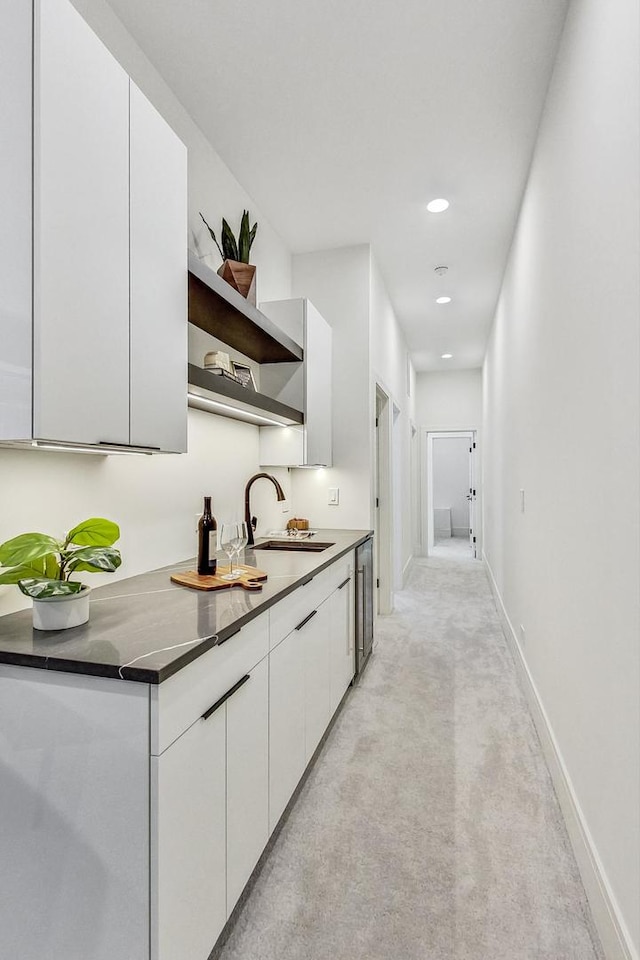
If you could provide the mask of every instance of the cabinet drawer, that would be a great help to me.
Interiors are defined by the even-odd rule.
[[[272,649],[287,636],[310,614],[321,604],[326,597],[322,584],[315,578],[306,584],[299,587],[292,593],[274,605],[270,610],[270,649]]]
[[[347,577],[353,574],[355,558],[354,552],[351,552],[333,563],[314,578],[314,582],[321,595],[323,601],[341,585]]]
[[[272,649],[286,637],[304,618],[326,600],[343,581],[353,573],[354,565],[354,553],[352,552],[338,560],[317,575],[305,585],[299,587],[291,594],[273,606],[270,612],[270,649]]]
[[[151,755],[159,755],[182,733],[237,682],[269,653],[269,612],[267,611],[250,622],[220,646],[216,646],[171,677],[156,687],[151,688]]]

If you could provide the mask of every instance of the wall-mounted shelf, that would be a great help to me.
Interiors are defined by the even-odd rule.
[[[236,290],[190,252],[189,257],[189,322],[259,363],[269,363],[301,361],[303,357],[303,349],[277,327],[275,323],[241,296]]]
[[[188,400],[189,406],[227,417],[257,424],[288,425],[303,423],[303,415],[301,411],[243,386],[235,381],[211,373],[193,364],[188,365]]]

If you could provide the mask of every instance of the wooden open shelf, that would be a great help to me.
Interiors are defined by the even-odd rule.
[[[267,363],[301,361],[303,357],[303,349],[276,326],[268,317],[247,301],[229,284],[190,252],[189,257],[189,295],[188,318],[191,323],[259,363]]]

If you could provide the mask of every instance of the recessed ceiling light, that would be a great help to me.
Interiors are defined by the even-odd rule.
[[[450,353],[446,353],[440,356],[443,359],[451,359],[453,355],[449,354]]]
[[[427,210],[432,213],[437,213],[444,212],[449,206],[449,201],[443,198],[438,198],[431,201],[427,204]]]
[[[446,296],[442,296],[437,298],[436,301],[437,304],[446,304],[451,302],[451,297]]]

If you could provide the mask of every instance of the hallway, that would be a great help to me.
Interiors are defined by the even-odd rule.
[[[361,683],[353,690],[220,955],[221,960],[600,960],[582,887],[535,731],[519,688],[482,565],[437,559],[415,561],[408,588],[398,595],[395,614],[378,620],[378,644]]]

